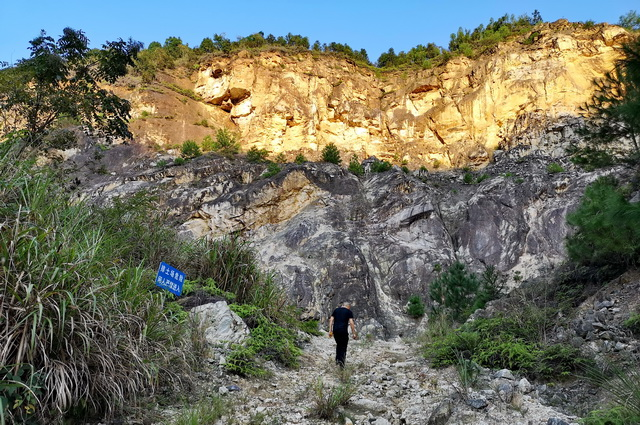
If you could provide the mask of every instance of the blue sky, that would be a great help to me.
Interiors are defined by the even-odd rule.
[[[91,41],[92,47],[99,47],[104,41],[131,37],[147,45],[152,41],[163,42],[169,36],[179,37],[192,47],[198,46],[203,38],[210,37],[215,33],[224,34],[231,39],[261,31],[279,36],[289,32],[309,37],[311,43],[318,39],[321,43],[337,42],[349,44],[354,49],[366,48],[372,62],[391,47],[397,52],[430,42],[446,47],[451,33],[459,28],[472,29],[506,13],[515,15],[530,14],[537,8],[546,22],[563,18],[573,21],[617,22],[620,16],[632,10],[640,11],[638,0],[522,1],[469,1],[465,0],[411,1],[366,1],[332,0],[313,2],[303,0],[247,1],[234,0],[176,1],[157,0],[153,2],[130,0],[93,1],[89,0],[0,0],[0,60],[11,63],[28,56],[29,41],[38,35],[41,28],[56,39],[65,27],[83,30]]]

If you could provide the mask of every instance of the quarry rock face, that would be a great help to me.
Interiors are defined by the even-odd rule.
[[[546,129],[569,118],[579,116],[579,110],[591,96],[594,79],[611,70],[618,55],[617,48],[627,35],[624,29],[603,25],[587,30],[564,21],[540,26],[536,37],[500,44],[474,61],[465,57],[452,58],[445,66],[419,71],[387,72],[376,75],[374,71],[337,57],[310,53],[288,54],[273,51],[214,58],[198,72],[193,89],[212,109],[208,117],[214,121],[220,119],[220,111],[227,115],[229,125],[239,132],[244,145],[267,149],[275,154],[283,152],[293,156],[298,151],[315,160],[324,146],[332,142],[342,151],[355,153],[362,159],[370,156],[430,167],[449,167],[487,164],[494,149],[507,146],[532,131]]]
[[[261,181],[241,187],[201,206],[183,225],[183,231],[193,237],[220,237],[232,231],[242,231],[251,241],[263,265],[276,272],[293,301],[313,317],[324,320],[339,302],[352,301],[362,325],[370,332],[382,336],[398,335],[416,327],[416,321],[402,312],[411,294],[420,295],[426,302],[430,284],[437,276],[436,265],[448,266],[460,260],[478,273],[491,264],[511,278],[517,272],[524,279],[539,277],[551,271],[565,260],[564,239],[570,231],[566,222],[566,214],[576,206],[584,189],[598,175],[569,172],[550,174],[542,158],[511,169],[516,171],[510,175],[494,173],[489,166],[487,179],[477,184],[463,184],[460,175],[437,175],[420,178],[397,169],[360,178],[333,164],[317,163],[290,166],[270,181]]]
[[[515,149],[479,172],[454,171],[434,173],[419,171],[407,173],[397,167],[385,172],[355,176],[343,167],[328,163],[287,164],[279,174],[269,178],[260,178],[265,166],[206,155],[185,165],[159,169],[150,167],[123,177],[108,176],[89,188],[90,195],[103,200],[144,190],[159,193],[182,235],[191,238],[218,238],[234,233],[248,239],[265,269],[273,270],[293,302],[305,310],[306,317],[326,320],[333,309],[342,301],[351,301],[363,332],[385,337],[408,334],[420,328],[421,323],[403,312],[410,295],[418,295],[428,304],[429,285],[438,276],[437,265],[445,269],[457,260],[464,263],[474,272],[482,272],[486,266],[494,266],[508,277],[511,287],[517,285],[516,273],[524,280],[546,275],[566,259],[564,240],[570,230],[565,217],[579,202],[585,187],[604,172],[583,173],[566,163],[567,171],[551,173],[547,168],[552,158],[531,154],[522,158]]]

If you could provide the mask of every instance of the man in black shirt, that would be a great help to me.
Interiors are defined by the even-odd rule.
[[[334,310],[329,321],[329,337],[333,336],[337,344],[336,349],[336,364],[343,368],[345,364],[346,354],[349,337],[348,328],[350,325],[352,332],[353,338],[358,339],[355,327],[354,318],[350,303],[346,302]]]

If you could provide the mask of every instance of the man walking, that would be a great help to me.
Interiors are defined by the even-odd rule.
[[[351,310],[351,303],[346,302],[334,310],[329,321],[329,338],[333,336],[337,344],[336,349],[336,364],[344,369],[346,356],[347,347],[349,339],[348,328],[351,327],[352,334],[354,339],[358,339],[356,331],[353,313]]]

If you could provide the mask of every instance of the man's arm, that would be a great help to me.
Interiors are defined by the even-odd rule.
[[[329,320],[329,337],[332,337],[333,335],[333,334],[334,316],[332,315]]]
[[[358,339],[358,338],[355,326],[355,322],[353,318],[350,318],[349,320],[349,324],[351,328],[353,337],[354,339]]]

